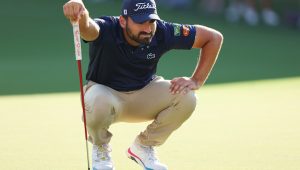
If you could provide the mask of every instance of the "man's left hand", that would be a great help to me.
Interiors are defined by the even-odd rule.
[[[196,90],[200,88],[200,85],[194,80],[188,77],[178,77],[171,80],[170,92],[173,94],[177,94],[181,93],[184,94],[188,93],[191,90]]]

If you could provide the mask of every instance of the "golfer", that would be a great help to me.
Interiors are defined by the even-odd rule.
[[[88,11],[81,0],[70,0],[63,7],[64,15],[72,22],[79,22],[80,32],[82,39],[89,44],[89,64],[86,76],[85,97],[86,120],[89,137],[89,141],[93,144],[92,161],[93,170],[113,170],[114,166],[110,152],[112,151],[109,144],[112,135],[108,128],[114,123],[121,122],[137,122],[152,121],[145,130],[138,134],[132,145],[127,150],[127,156],[132,159],[145,169],[150,170],[168,170],[167,165],[161,163],[155,153],[155,147],[163,144],[173,132],[183,124],[192,114],[196,106],[196,100],[195,91],[204,85],[215,63],[222,45],[223,37],[221,33],[211,28],[199,25],[190,25],[173,23],[162,20],[158,15],[155,0],[123,0],[120,16],[107,16],[91,19]],[[201,49],[198,62],[194,71],[190,77],[177,77],[169,81],[156,74],[157,65],[161,57],[167,52],[173,49],[190,49],[193,48]],[[185,60],[186,55],[181,58]]]

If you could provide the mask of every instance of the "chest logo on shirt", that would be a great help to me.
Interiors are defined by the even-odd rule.
[[[149,53],[148,55],[147,53],[147,58],[148,60],[156,58],[156,55],[153,53]]]

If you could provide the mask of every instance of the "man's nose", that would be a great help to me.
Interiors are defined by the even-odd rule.
[[[143,31],[147,33],[151,33],[152,32],[151,27],[151,25],[147,22],[143,24]]]

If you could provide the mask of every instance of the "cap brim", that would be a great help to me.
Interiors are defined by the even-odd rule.
[[[142,14],[144,15],[139,15],[131,16],[132,20],[137,23],[143,23],[150,20],[160,20],[160,17],[156,14]]]

